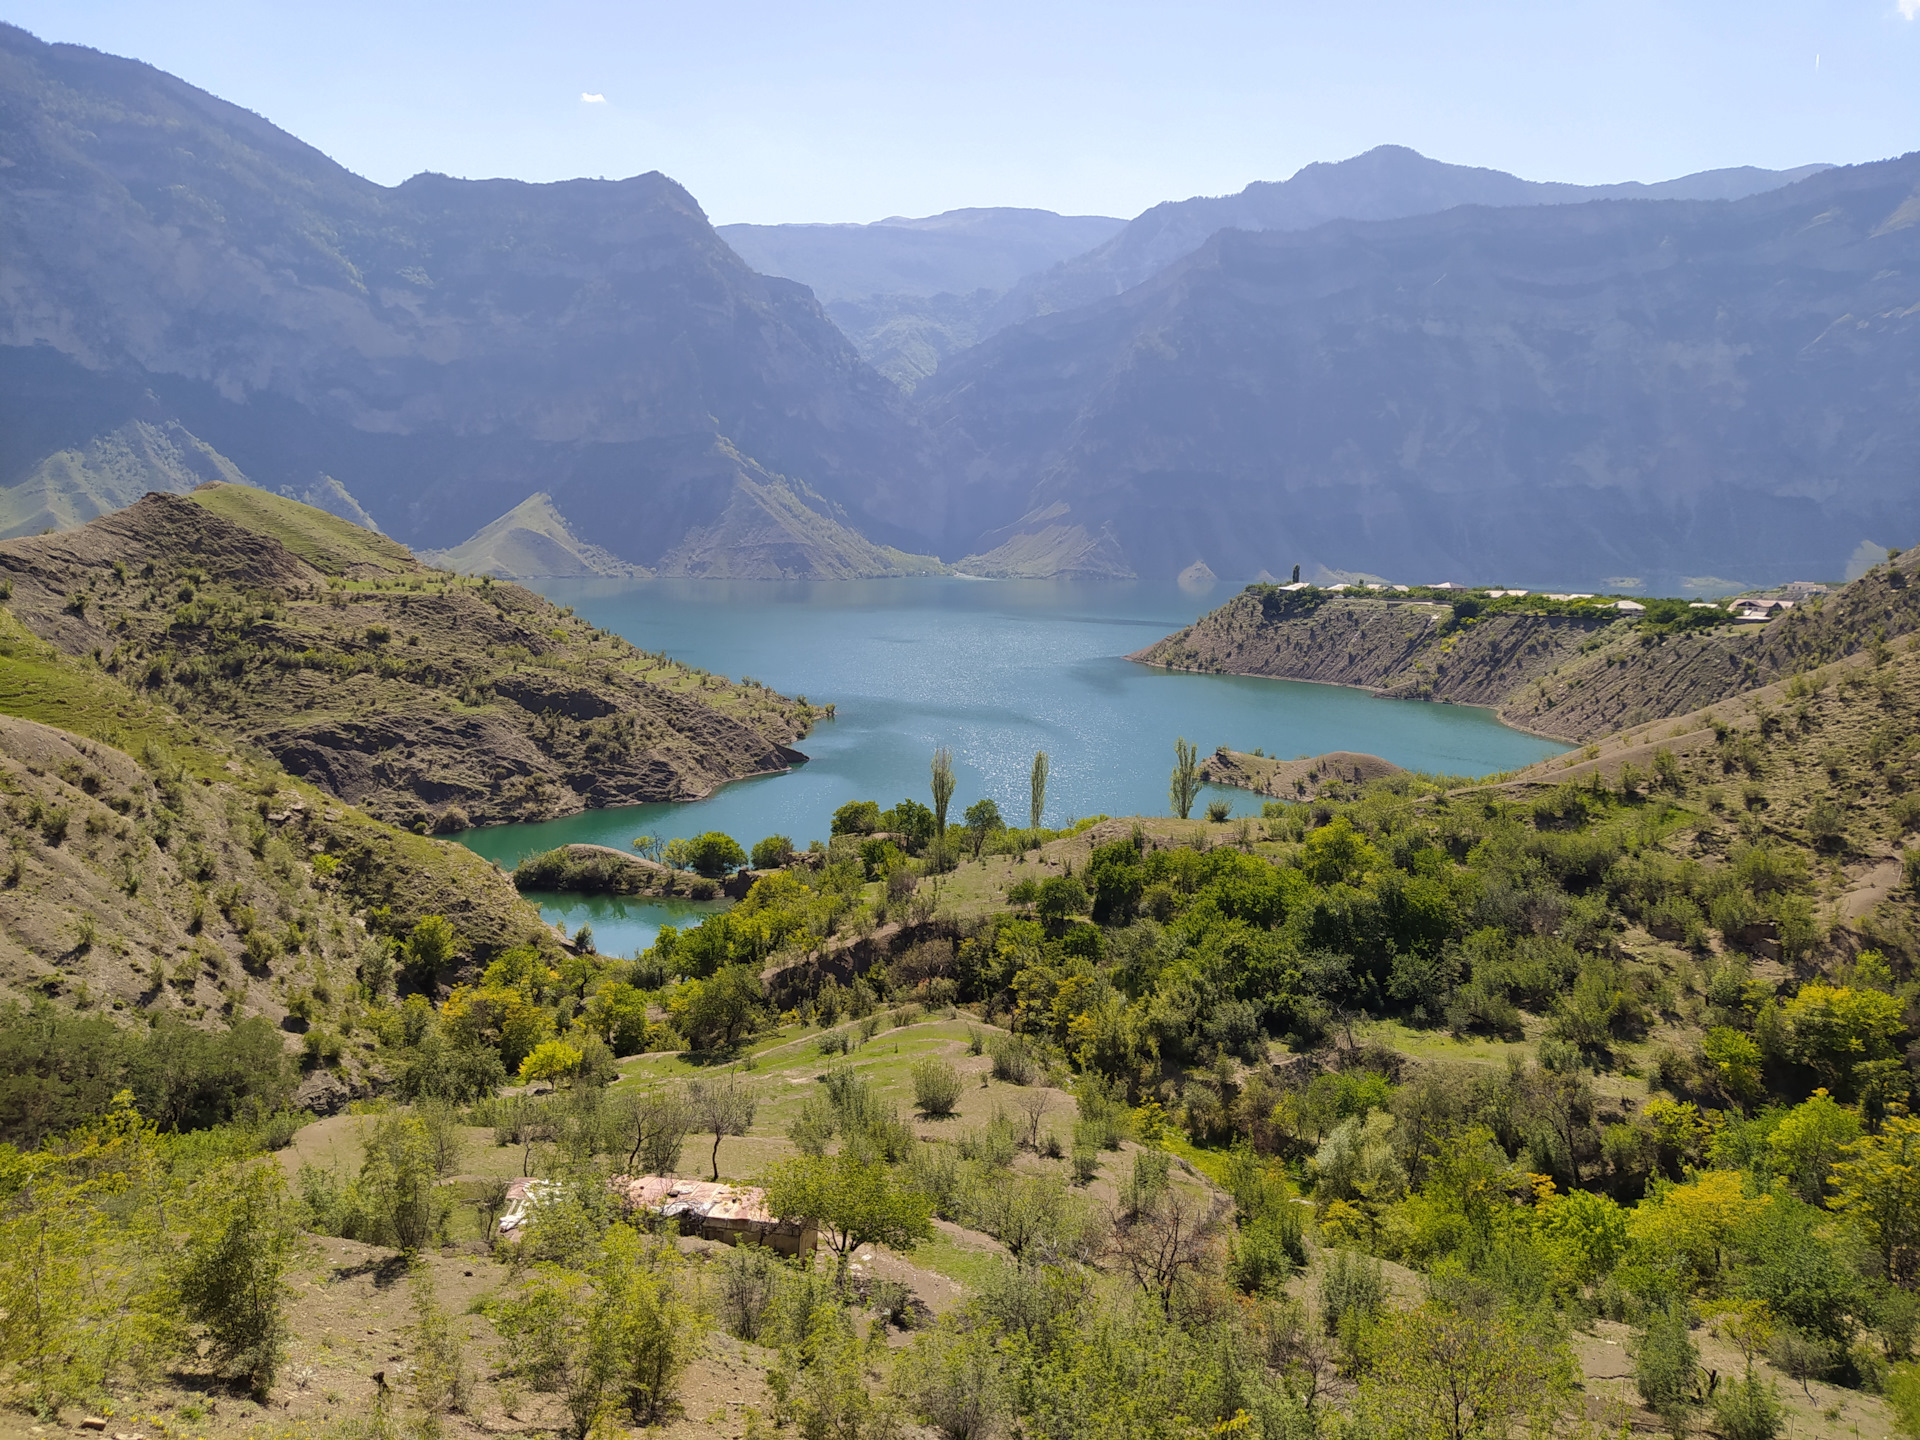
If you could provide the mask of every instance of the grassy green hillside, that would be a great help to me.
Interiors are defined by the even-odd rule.
[[[429,915],[450,922],[451,946],[413,972],[411,983],[428,986],[518,944],[553,947],[552,935],[499,872],[460,847],[399,831],[367,816],[90,664],[66,658],[0,611],[0,828],[0,1006],[50,1004],[62,1013],[218,1031],[258,1015],[283,1031],[270,1051],[293,1050],[349,1087],[375,1084],[377,1072],[355,998],[363,984],[395,981],[395,951]],[[14,1053],[0,1103],[0,1130],[14,1132],[36,1108]]]

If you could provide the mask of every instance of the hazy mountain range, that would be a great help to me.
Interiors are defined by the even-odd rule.
[[[474,566],[751,577],[926,573],[947,560],[987,574],[1250,578],[1298,563],[1397,575],[1580,584],[1837,573],[1861,542],[1909,543],[1920,471],[1920,159],[1836,169],[1712,171],[1653,186],[1544,185],[1386,147],[1231,195],[1160,204],[1134,220],[992,208],[864,225],[712,227],[688,192],[664,176],[540,185],[422,175],[394,188],[372,185],[257,117],[142,64],[0,28],[0,531],[70,526],[139,492],[234,479],[293,494]]]
[[[920,218],[894,217],[869,224],[727,225],[718,231],[754,269],[806,283],[869,362],[909,391],[943,360],[988,334],[1000,300],[1024,278],[1101,245],[1128,223],[1113,217],[1065,216],[1034,209],[976,208]]]
[[[1118,295],[1192,252],[1220,229],[1299,230],[1338,219],[1380,220],[1435,213],[1461,205],[1510,206],[1577,203],[1598,199],[1735,199],[1790,183],[1826,168],[1816,164],[1785,172],[1743,167],[1703,172],[1656,184],[1581,185],[1527,181],[1496,170],[1445,164],[1401,146],[1381,146],[1344,162],[1311,164],[1283,182],[1254,182],[1236,195],[1160,203],[1131,221],[1013,209],[969,209],[918,219],[895,217],[868,225],[728,225],[719,231],[756,270],[807,283],[869,362],[911,391],[943,361],[1013,323]]]

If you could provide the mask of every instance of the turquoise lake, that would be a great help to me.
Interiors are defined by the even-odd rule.
[[[1164,672],[1123,659],[1222,602],[1232,592],[1224,586],[1205,595],[1137,587],[942,579],[866,582],[544,582],[541,593],[648,650],[837,706],[837,714],[796,745],[812,759],[788,774],[728,784],[703,802],[594,811],[554,821],[480,828],[456,838],[509,869],[527,854],[575,841],[627,848],[635,835],[687,836],[718,828],[748,846],[768,834],[786,834],[798,845],[827,836],[832,810],[851,799],[929,801],[927,768],[934,748],[951,747],[958,782],[952,814],[989,795],[1011,822],[1026,822],[1030,763],[1037,748],[1049,752],[1048,825],[1094,814],[1169,813],[1167,790],[1177,736],[1208,752],[1219,746],[1291,757],[1339,749],[1376,754],[1408,768],[1473,776],[1522,766],[1567,748],[1501,725],[1486,709],[1374,698],[1357,690],[1297,682]],[[622,955],[650,942],[660,923],[688,923],[647,903],[543,897],[543,912],[572,929],[591,922],[600,950]],[[1242,791],[1221,788],[1202,797],[1229,799],[1236,814],[1259,814],[1261,799]]]

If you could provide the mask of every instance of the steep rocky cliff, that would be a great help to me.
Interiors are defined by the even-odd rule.
[[[915,395],[932,426],[952,443],[953,544],[1009,570],[1095,556],[1105,573],[1167,582],[1198,561],[1232,581],[1314,563],[1416,583],[1446,579],[1544,588],[1682,590],[1693,577],[1724,577],[1743,586],[1839,576],[1860,543],[1913,544],[1920,415],[1911,362],[1920,328],[1920,155],[1820,173],[1780,189],[1730,202],[1638,200],[1455,210],[1374,224],[1342,220],[1300,232],[1222,230],[1191,255],[1121,295],[1012,326],[950,361]]]
[[[319,471],[335,477],[393,533],[412,543],[454,545],[472,533],[474,515],[500,515],[538,489],[622,560],[650,565],[692,530],[715,523],[729,498],[708,482],[718,438],[845,507],[855,527],[894,541],[939,518],[923,504],[928,470],[897,390],[862,361],[802,285],[756,274],[718,237],[692,196],[665,175],[539,185],[421,175],[390,189],[363,180],[264,120],[147,66],[0,26],[0,395],[0,487],[20,480],[48,456],[85,447],[136,417],[177,421],[261,486],[305,491]]]

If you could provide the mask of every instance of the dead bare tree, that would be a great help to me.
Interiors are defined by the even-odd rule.
[[[1027,1117],[1028,1129],[1024,1143],[1028,1149],[1036,1152],[1040,1149],[1039,1130],[1042,1119],[1051,1107],[1052,1097],[1048,1091],[1035,1087],[1016,1091],[1013,1104]]]
[[[1146,1293],[1157,1295],[1169,1317],[1176,1291],[1185,1277],[1212,1262],[1222,1232],[1223,1202],[1217,1197],[1195,1195],[1179,1187],[1169,1187],[1131,1217],[1117,1210],[1113,1216],[1112,1250],[1120,1265]]]

